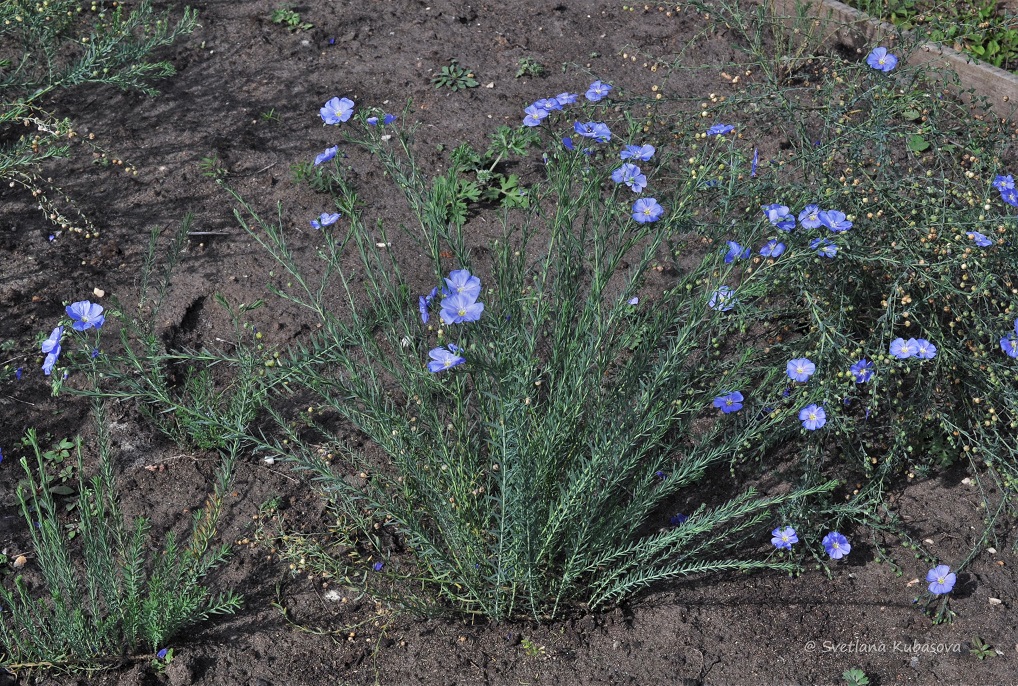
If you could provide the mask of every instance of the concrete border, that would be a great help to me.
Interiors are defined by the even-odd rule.
[[[1018,76],[975,59],[946,46],[935,43],[926,43],[909,56],[908,64],[915,66],[930,64],[935,67],[951,69],[958,74],[960,84],[948,87],[957,91],[973,90],[976,95],[986,97],[994,114],[1015,121],[1015,112],[1018,107]],[[797,8],[804,7],[809,15],[823,21],[824,41],[835,40],[854,49],[868,49],[880,44],[893,48],[900,31],[891,24],[877,19],[835,0],[761,0],[768,3],[776,19],[797,17]]]

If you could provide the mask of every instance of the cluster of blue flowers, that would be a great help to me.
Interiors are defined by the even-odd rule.
[[[829,533],[823,538],[822,543],[827,553],[831,559],[838,560],[848,555],[852,548],[847,538],[839,532],[834,531]],[[771,543],[779,550],[791,550],[793,545],[800,541],[793,526],[777,527],[772,532]]]
[[[619,184],[624,184],[635,193],[642,193],[647,185],[647,178],[635,161],[650,161],[656,149],[650,145],[627,145],[620,154],[623,164],[613,172],[612,179]],[[554,112],[563,110],[565,106],[577,102],[579,95],[566,92],[553,97],[540,99],[527,106],[524,111],[523,125],[527,127],[537,127]],[[656,221],[664,215],[664,209],[655,198],[639,198],[632,206],[632,219],[639,223],[648,223]],[[598,143],[608,143],[613,138],[609,127],[603,122],[589,121],[585,122],[575,121],[573,125],[573,132],[578,136],[591,139]],[[595,81],[586,89],[585,98],[591,102],[598,102],[608,95],[613,87],[600,81]],[[570,151],[575,150],[575,145],[571,137],[565,137],[562,141],[564,147]],[[584,154],[590,154],[591,150],[584,150]]]
[[[484,304],[478,300],[481,290],[481,283],[479,278],[471,274],[469,270],[453,270],[444,280],[445,284],[440,288],[435,286],[429,294],[419,296],[419,309],[422,322],[426,324],[430,318],[430,309],[433,303],[439,299],[440,319],[446,325],[467,323],[479,320],[484,310]],[[428,370],[435,373],[463,364],[466,360],[460,355],[461,349],[452,343],[444,347],[439,347],[430,351],[429,355],[432,361],[427,364]]]
[[[104,309],[101,305],[87,301],[79,301],[66,306],[65,311],[71,322],[71,327],[77,331],[82,331],[101,328],[105,321]],[[42,368],[45,375],[50,375],[61,353],[61,343],[64,331],[64,326],[60,325],[53,329],[49,337],[41,343],[41,351],[45,356]]]
[[[1018,207],[1018,191],[1016,191],[1014,180],[1011,175],[997,175],[992,184],[999,192],[1004,202],[1013,206]]]
[[[925,339],[919,339],[911,338],[907,340],[901,338],[897,338],[890,343],[889,353],[898,359],[908,359],[914,357],[921,359],[931,359],[935,357],[937,352],[937,347]]]
[[[927,572],[928,591],[935,595],[942,595],[952,592],[956,582],[956,574],[951,571],[949,565],[939,565]],[[846,536],[836,531],[832,531],[823,538],[822,543],[829,557],[835,560],[842,559],[850,553],[852,547]],[[791,550],[793,545],[800,542],[796,531],[792,526],[776,527],[772,532],[771,544],[778,550]]]
[[[325,125],[336,125],[349,121],[354,112],[355,102],[347,98],[332,97],[320,110],[320,115]],[[321,213],[317,219],[310,220],[310,224],[313,229],[318,230],[333,224],[341,218],[341,213]],[[338,153],[338,145],[327,148],[316,156],[314,160],[314,166],[318,166],[335,158]],[[396,121],[397,115],[385,113],[382,118],[382,125],[386,126]],[[364,121],[370,126],[377,126],[379,122],[378,116],[371,116]]]
[[[816,371],[816,365],[809,359],[804,357],[790,360],[786,363],[786,375],[792,381],[798,383],[807,383]],[[799,410],[798,418],[805,430],[814,431],[824,426],[827,421],[826,411],[821,405],[811,404]],[[741,392],[734,391],[716,397],[711,405],[726,414],[742,410],[745,398]],[[873,378],[875,365],[864,357],[850,366],[850,373],[857,384],[865,383]],[[788,396],[791,389],[787,389],[784,395]],[[715,294],[715,298],[719,297],[720,289]],[[715,304],[709,303],[711,307],[718,309]],[[930,343],[924,342],[931,348],[935,349]],[[1018,321],[1015,328],[1018,330]],[[726,296],[730,297],[730,291]]]

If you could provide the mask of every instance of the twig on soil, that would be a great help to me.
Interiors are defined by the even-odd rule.
[[[6,398],[21,403],[31,406],[35,406],[35,403],[34,403],[27,401],[22,400],[13,396],[3,396]]]

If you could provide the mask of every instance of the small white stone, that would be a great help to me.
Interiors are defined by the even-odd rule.
[[[989,604],[992,606],[997,606],[1002,604],[1002,600],[997,598],[991,597],[987,600],[989,600]]]
[[[274,465],[275,461],[275,457],[267,456],[263,458],[263,462],[267,465]]]
[[[95,287],[93,290],[93,296],[94,294],[97,298],[101,298],[105,296],[105,291],[99,287]]]
[[[334,589],[330,589],[323,594],[324,599],[329,601],[336,602],[341,599],[341,595],[338,591]]]
[[[992,547],[988,547],[987,550],[987,552],[991,554],[995,554],[997,553],[996,549]]]

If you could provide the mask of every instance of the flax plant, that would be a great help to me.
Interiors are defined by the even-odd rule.
[[[279,360],[292,389],[319,406],[319,422],[299,429],[282,410],[275,413],[284,437],[258,439],[260,449],[307,470],[342,515],[359,526],[369,542],[382,528],[415,554],[400,572],[438,595],[431,611],[455,609],[499,619],[516,616],[551,617],[576,607],[598,608],[617,603],[653,583],[718,572],[797,568],[792,561],[757,558],[741,543],[758,532],[773,506],[829,490],[833,483],[768,498],[749,490],[695,510],[681,527],[663,527],[665,508],[705,487],[704,476],[746,446],[763,440],[779,419],[776,412],[723,417],[710,407],[715,397],[744,383],[778,384],[776,374],[752,371],[752,352],[715,358],[704,352],[738,323],[709,305],[722,265],[714,254],[683,270],[666,290],[646,294],[648,270],[660,259],[671,260],[668,244],[693,230],[694,185],[683,185],[663,203],[674,209],[658,223],[638,223],[631,218],[629,190],[610,183],[611,161],[577,152],[548,157],[546,179],[531,190],[529,207],[502,211],[502,236],[493,243],[491,264],[474,264],[462,220],[448,214],[450,179],[442,176],[429,185],[412,158],[412,129],[385,139],[368,129],[368,135],[350,140],[374,154],[404,194],[419,223],[390,236],[383,225],[364,220],[356,193],[337,164],[320,174],[316,186],[329,189],[347,227],[321,230],[321,268],[311,275],[299,265],[283,222],[267,221],[239,197],[238,221],[283,266],[290,288],[274,287],[277,295],[306,309],[318,319],[319,331]],[[423,324],[416,293],[429,291],[431,283],[412,283],[403,265],[382,247],[392,240],[412,241],[429,257],[435,286],[451,269],[469,269],[483,276],[484,316],[469,325]],[[428,350],[435,345],[455,345],[467,363],[440,374],[427,371]],[[338,439],[329,416],[359,431],[373,446],[369,451]]]
[[[99,463],[98,474],[85,481],[80,440],[77,447],[80,499],[80,549],[73,547],[65,534],[59,507],[45,484],[43,459],[34,430],[27,434],[34,457],[20,460],[27,477],[16,492],[30,535],[44,596],[36,598],[30,583],[20,574],[13,581],[13,587],[0,587],[0,665],[12,671],[41,668],[59,671],[91,671],[118,666],[140,652],[152,653],[185,628],[218,614],[235,612],[240,606],[240,597],[232,592],[213,594],[204,583],[211,572],[227,558],[228,547],[211,545],[218,513],[214,498],[196,511],[188,540],[182,546],[170,531],[157,552],[149,548],[151,524],[145,516],[127,522],[120,508],[113,469],[113,454],[103,402],[95,399],[93,406]]]

